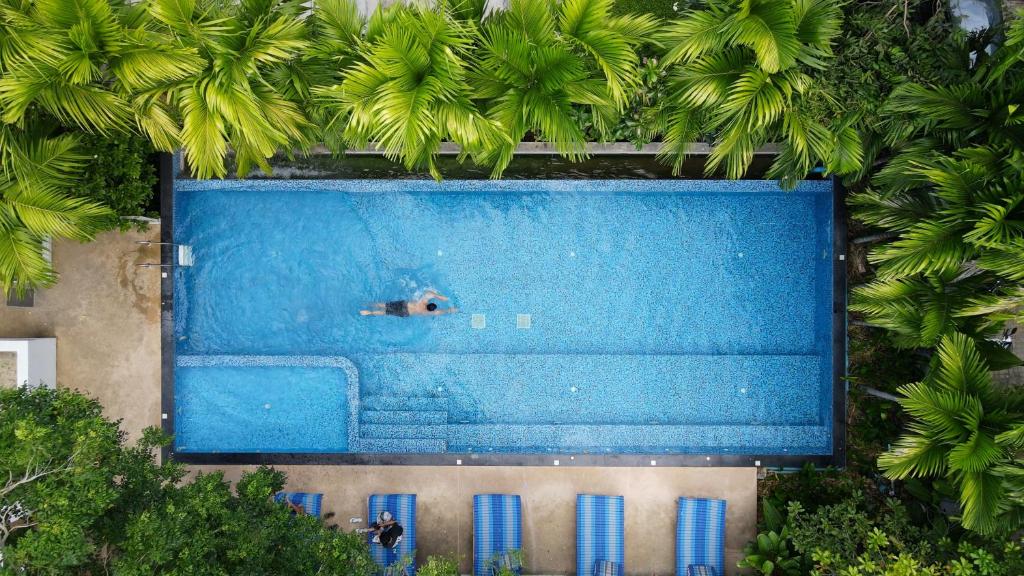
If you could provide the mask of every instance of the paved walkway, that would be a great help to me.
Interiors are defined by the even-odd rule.
[[[570,460],[559,467],[469,467],[285,466],[290,489],[323,492],[325,510],[337,513],[333,521],[350,531],[349,517],[365,518],[366,497],[373,492],[415,492],[419,495],[418,558],[445,553],[459,556],[463,573],[471,571],[472,494],[491,492],[519,493],[524,501],[524,549],[529,574],[572,574],[575,569],[575,493],[623,494],[626,498],[626,560],[628,574],[674,574],[675,500],[681,495],[715,497],[728,499],[727,565],[733,573],[743,545],[754,536],[756,509],[756,471],[751,468],[572,468]],[[160,424],[159,270],[139,268],[138,263],[158,261],[158,249],[137,246],[136,240],[158,238],[158,226],[145,233],[107,233],[89,245],[63,241],[54,246],[54,262],[62,280],[54,287],[36,294],[35,308],[23,309],[0,306],[0,337],[56,337],[58,349],[58,385],[75,388],[99,399],[109,417],[119,419],[132,440],[146,427]],[[244,467],[223,466],[228,479],[237,479]]]

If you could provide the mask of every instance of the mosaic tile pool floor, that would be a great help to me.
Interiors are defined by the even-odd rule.
[[[175,269],[175,433],[178,452],[590,452],[594,453],[831,454],[832,183],[806,182],[786,193],[771,182],[650,181],[179,181],[175,184],[175,239],[194,248],[195,265]],[[432,318],[362,317],[357,312],[372,302],[413,298],[429,287],[450,296],[460,313]]]

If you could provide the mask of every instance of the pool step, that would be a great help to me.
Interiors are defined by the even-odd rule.
[[[349,452],[372,453],[443,453],[447,451],[447,444],[445,440],[435,439],[385,439],[359,438],[349,445]]]
[[[365,411],[394,411],[398,412],[411,411],[435,411],[448,412],[448,399],[443,397],[419,396],[404,397],[400,396],[369,396],[361,399],[361,408]]]
[[[789,426],[727,425],[572,425],[544,424],[532,425],[507,423],[503,424],[453,424],[449,426],[448,447],[453,452],[478,451],[516,452],[521,451],[587,452],[598,453],[627,447],[631,452],[654,453],[665,451],[739,453],[744,451],[743,447],[757,446],[762,453],[818,454],[830,452],[829,429],[819,425]]]
[[[448,398],[425,396],[369,396],[361,400],[358,436],[359,451],[396,453],[409,452],[443,452],[447,451],[448,425]]]
[[[388,438],[399,439],[446,439],[448,434],[448,424],[419,425],[415,424],[389,423],[387,424],[363,424],[360,428],[360,437],[365,438],[375,438],[384,439]]]
[[[361,414],[361,422],[364,424],[400,424],[404,425],[419,424],[446,424],[448,421],[448,411],[423,411],[401,410],[364,410]]]

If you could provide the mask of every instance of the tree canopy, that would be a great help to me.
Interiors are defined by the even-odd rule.
[[[0,389],[0,513],[0,574],[91,574],[150,575],[155,574],[232,575],[236,574],[369,576],[377,571],[363,537],[325,526],[319,518],[292,515],[287,507],[273,502],[272,495],[284,487],[284,473],[266,467],[244,474],[233,490],[221,473],[199,474],[186,481],[183,466],[175,463],[157,464],[153,451],[168,440],[157,429],[149,429],[137,443],[128,446],[118,424],[103,417],[98,403],[72,390]]]

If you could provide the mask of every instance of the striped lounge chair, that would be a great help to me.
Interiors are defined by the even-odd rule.
[[[518,495],[492,494],[474,495],[473,506],[473,532],[474,576],[491,576],[491,570],[497,560],[499,564],[506,560],[511,560],[507,567],[517,574],[521,574],[520,557],[505,557],[504,553],[522,551],[522,532],[521,523],[522,515],[521,500]]]
[[[301,506],[307,515],[320,518],[321,512],[322,494],[318,493],[290,492],[277,492],[274,497],[275,502],[282,503],[286,500],[292,504]]]
[[[576,544],[577,556],[577,576],[624,576],[624,498],[619,496],[584,495],[580,493],[577,497],[577,540]]]
[[[724,576],[725,521],[726,501],[714,499],[702,499],[681,497],[678,501],[677,534],[676,543],[676,576]]]
[[[393,549],[387,549],[379,544],[372,543],[372,534],[369,534],[371,555],[375,561],[387,575],[393,576],[385,569],[408,556],[409,565],[405,569],[406,576],[414,576],[416,569],[414,555],[416,544],[416,494],[377,494],[369,496],[368,503],[368,520],[373,523],[382,511],[390,512],[403,529],[402,539]]]

